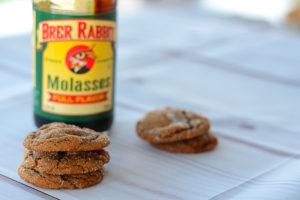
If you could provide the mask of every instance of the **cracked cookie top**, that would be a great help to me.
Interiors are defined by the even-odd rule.
[[[81,174],[99,170],[103,167],[103,165],[109,162],[110,158],[109,153],[105,150],[88,151],[70,152],[39,152],[30,150],[26,150],[24,154],[24,166],[42,172],[49,174],[61,175],[62,174]]]
[[[154,110],[148,113],[141,119],[137,122],[136,129],[137,134],[143,139],[152,143],[167,143],[174,142],[182,140],[189,139],[208,133],[210,126],[209,120],[205,117],[192,111],[186,110],[177,109],[166,107],[166,108]]]
[[[110,140],[108,136],[100,132],[97,132],[91,129],[85,128],[81,128],[77,126],[58,122],[47,124],[42,126],[36,131],[28,134],[24,140],[23,144],[26,148],[30,150],[41,151],[85,151],[98,150],[104,148],[110,144]]]

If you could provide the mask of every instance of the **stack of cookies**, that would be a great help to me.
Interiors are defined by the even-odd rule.
[[[141,119],[137,122],[136,129],[138,136],[143,139],[147,141],[152,145],[157,148],[168,151],[172,152],[185,153],[197,153],[207,151],[214,149],[217,144],[217,139],[215,135],[209,131],[210,127],[210,123],[208,119],[202,115],[188,110],[177,109],[166,107],[167,108],[154,110],[148,113]]]
[[[109,162],[110,158],[108,152],[102,149],[111,143],[109,137],[102,133],[86,128],[80,128],[74,125],[70,125],[63,123],[52,123],[43,126],[38,130],[27,135],[23,142],[23,144],[27,149],[24,154],[24,161],[19,168],[18,171],[19,176],[26,181],[34,185],[42,188],[57,189],[62,188],[67,189],[84,188],[100,183],[104,176],[104,172],[103,165]]]

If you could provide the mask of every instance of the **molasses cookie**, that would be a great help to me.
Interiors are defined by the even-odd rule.
[[[108,136],[100,132],[97,132],[91,129],[85,128],[81,128],[77,126],[58,122],[47,124],[40,127],[40,129],[27,135],[23,142],[23,144],[26,148],[30,150],[41,151],[88,151],[101,149],[109,145],[110,141]]]
[[[63,174],[67,175],[68,174],[82,174],[99,170],[103,167],[103,165],[109,162],[110,158],[109,153],[104,150],[89,151],[69,152],[60,152],[62,151],[54,152],[39,152],[30,150],[26,150],[24,154],[24,161],[23,165],[28,168],[32,169],[49,174],[61,175]]]
[[[26,166],[22,164],[18,169],[18,173],[21,178],[27,182],[28,182],[38,187],[52,189],[67,189],[84,188],[100,183],[104,176],[104,170],[102,169],[92,172],[84,174],[64,175],[51,175],[46,173],[40,172],[36,170],[25,167]]]
[[[187,110],[176,109],[167,107],[166,108],[154,110],[146,114],[142,119],[137,122],[136,129],[138,136],[147,141],[154,144],[172,143],[178,141],[190,139],[206,134],[210,128],[210,124],[209,120],[205,117],[197,113]]]
[[[198,153],[208,151],[214,149],[217,144],[217,140],[216,136],[212,133],[208,133],[199,136],[192,139],[184,140],[176,142],[170,143],[159,144],[151,143],[154,147],[164,150],[172,152],[183,153]]]

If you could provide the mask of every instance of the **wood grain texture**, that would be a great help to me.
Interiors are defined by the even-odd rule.
[[[0,199],[26,199],[45,200],[53,200],[58,199],[47,194],[29,186],[16,181],[3,175],[0,175],[0,189],[1,187],[0,194]]]
[[[199,9],[192,3],[167,5],[151,3],[129,13],[120,13],[119,24],[119,43],[117,75],[116,118],[110,133],[112,144],[107,148],[111,155],[111,161],[105,168],[107,174],[99,185],[82,190],[47,190],[38,188],[26,183],[19,178],[16,171],[23,159],[22,141],[26,134],[37,128],[33,125],[32,110],[30,43],[30,34],[0,39],[0,90],[3,94],[0,98],[0,112],[2,113],[0,123],[0,189],[0,198],[8,199],[49,199],[53,198],[64,199],[151,199],[224,200],[231,199],[298,200],[300,195],[299,186],[300,181],[299,172],[300,111],[299,64],[300,37],[287,31],[264,24],[233,17],[214,14]],[[212,129],[219,138],[219,144],[214,151],[194,155],[176,154],[162,151],[154,148],[137,137],[135,131],[135,122],[149,110],[166,106],[190,109],[207,115],[212,120]]]
[[[100,185],[85,190],[71,191],[58,191],[40,190],[58,198],[83,199],[94,199],[95,195],[101,193],[104,197],[118,198],[122,197],[126,199],[193,199],[197,197],[201,199],[207,199],[213,196],[241,184],[245,181],[257,176],[281,162],[287,159],[289,155],[279,154],[251,145],[224,137],[221,137],[219,145],[215,151],[197,155],[184,155],[165,152],[155,149],[145,142],[139,139],[135,134],[134,123],[145,111],[139,109],[133,110],[134,104],[128,107],[118,103],[116,114],[116,121],[111,131],[111,136],[112,144],[108,149],[111,153],[111,162],[107,165],[106,170],[107,174],[103,181]],[[13,159],[0,162],[0,166],[3,166],[7,170],[0,170],[0,173],[11,174],[12,178],[22,182],[15,174],[15,170],[8,169],[16,169],[22,160],[22,150],[21,143],[22,139],[25,135],[26,130],[34,129],[34,126],[28,126],[32,123],[30,107],[30,99],[26,93],[22,98],[22,102],[3,109],[4,112],[9,111],[12,113],[7,115],[8,120],[14,118],[20,121],[19,126],[13,129],[3,129],[10,137],[5,140],[1,140],[0,144],[4,151],[0,151],[0,156],[5,157],[7,151],[14,155]],[[15,113],[21,112],[25,114],[16,118]],[[253,155],[257,155],[255,158],[247,159]],[[263,159],[265,163],[259,163]]]

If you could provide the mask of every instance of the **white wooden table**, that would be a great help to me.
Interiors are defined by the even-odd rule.
[[[111,154],[111,161],[106,167],[106,175],[102,183],[91,188],[80,190],[49,190],[37,188],[25,182],[18,177],[16,170],[23,159],[23,151],[22,140],[28,132],[36,129],[33,123],[32,112],[31,61],[30,34],[0,38],[0,110],[1,114],[0,155],[0,199],[149,199],[232,200],[300,200],[300,35],[270,26],[266,23],[216,15],[197,8],[192,4],[159,5],[151,4],[125,15],[119,14],[119,46],[118,51],[116,117],[110,133],[112,143],[108,149]],[[155,149],[135,135],[135,122],[148,110],[166,106],[192,109],[206,115],[212,120],[212,128],[219,138],[219,145],[214,151],[201,154],[191,155],[169,153]]]

